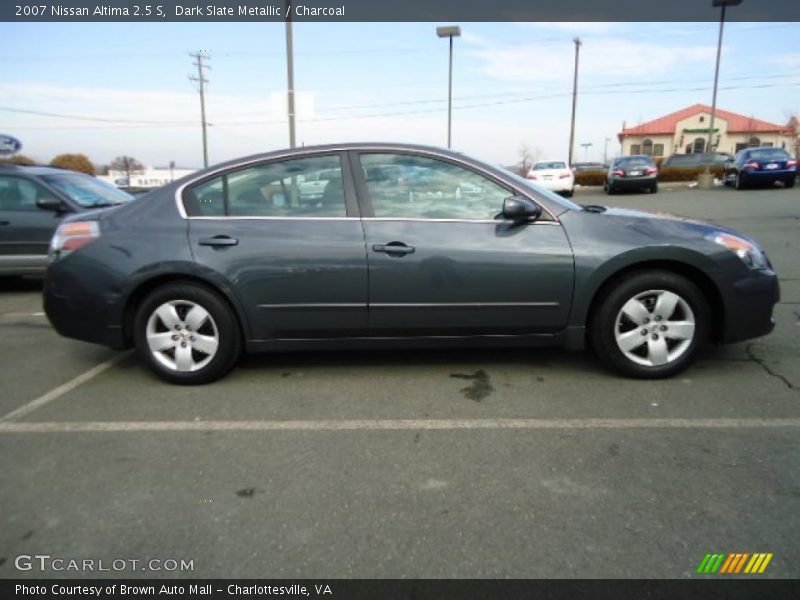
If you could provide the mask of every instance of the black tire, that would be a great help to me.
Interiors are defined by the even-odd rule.
[[[591,344],[597,355],[606,366],[629,377],[644,379],[655,379],[673,376],[691,365],[710,338],[711,328],[711,311],[707,299],[698,287],[688,279],[669,271],[654,270],[635,272],[627,275],[609,287],[591,315],[588,329]],[[648,324],[637,325],[629,330],[637,334],[646,330],[648,335],[642,335],[642,346],[632,351],[644,353],[639,360],[648,360],[651,336],[663,336],[661,343],[665,345],[673,344],[668,353],[676,352],[676,356],[664,364],[657,366],[639,364],[627,356],[618,345],[616,335],[626,318],[622,317],[618,326],[617,319],[626,303],[649,291],[670,292],[677,295],[689,307],[694,318],[693,336],[681,350],[682,341],[670,339],[670,334],[658,331],[658,327],[671,324],[670,315],[664,320],[657,321],[654,312]],[[688,321],[689,317],[683,314],[682,305],[678,304],[673,315],[676,321]]]
[[[201,285],[188,282],[177,282],[154,289],[139,305],[134,320],[134,338],[137,352],[143,361],[161,378],[171,383],[189,385],[209,383],[222,377],[235,365],[242,351],[242,335],[237,317],[227,302],[215,292]],[[189,345],[192,361],[197,357],[209,360],[194,371],[180,371],[165,365],[162,360],[169,361],[169,349],[159,353],[161,360],[151,351],[148,341],[148,324],[158,308],[168,303],[176,303],[176,313],[181,320],[175,331],[164,326],[163,319],[154,321],[160,328],[157,333],[170,333],[173,340],[177,335],[187,336],[185,342],[175,342],[176,346],[173,352],[178,351],[177,344]],[[189,337],[193,333],[200,334],[217,339],[216,352],[206,354],[193,350]],[[201,307],[210,316],[196,332],[191,331],[184,319],[193,305]],[[205,362],[198,359],[198,364]]]
[[[614,195],[616,191],[611,184],[607,182],[605,186],[605,190],[608,195]]]
[[[574,192],[574,188],[573,190],[570,190],[563,192],[563,196],[567,198],[569,198],[573,197]]]
[[[652,194],[654,194],[658,192],[658,183],[656,182],[650,186],[649,191]]]
[[[742,190],[745,188],[745,184],[744,179],[737,171],[734,175],[733,187],[737,190]]]
[[[796,179],[795,177],[791,177],[784,182],[784,187],[788,189],[789,188],[793,188],[795,184]]]

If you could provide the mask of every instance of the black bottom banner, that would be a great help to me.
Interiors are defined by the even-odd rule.
[[[555,599],[672,600],[753,599],[776,600],[800,598],[800,580],[750,580],[713,578],[702,580],[429,580],[340,580],[114,580],[110,579],[80,580],[0,580],[0,596],[3,600],[40,598],[66,600],[93,598],[138,600],[146,598],[217,599],[312,598],[346,600],[407,600],[492,599],[510,600],[523,599],[540,600]]]

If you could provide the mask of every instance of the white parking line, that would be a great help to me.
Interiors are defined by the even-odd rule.
[[[76,422],[0,423],[0,433],[67,433],[90,432],[164,432],[187,431],[309,431],[398,430],[530,430],[553,429],[563,430],[576,429],[723,429],[800,427],[800,418],[750,419],[721,418],[717,419],[484,419],[364,420],[276,421],[186,421]]]
[[[131,354],[129,352],[125,352],[115,356],[52,390],[24,405],[14,410],[0,418],[0,424],[11,422],[25,416],[71,391],[107,370]]]

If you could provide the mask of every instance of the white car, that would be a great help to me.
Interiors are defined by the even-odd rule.
[[[533,181],[538,185],[552,191],[560,193],[567,197],[573,196],[575,181],[574,174],[565,161],[550,160],[535,162],[527,174],[527,179]]]

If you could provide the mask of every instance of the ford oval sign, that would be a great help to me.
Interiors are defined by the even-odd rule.
[[[17,153],[21,150],[22,146],[21,142],[15,138],[7,135],[0,134],[0,156],[9,156]]]

